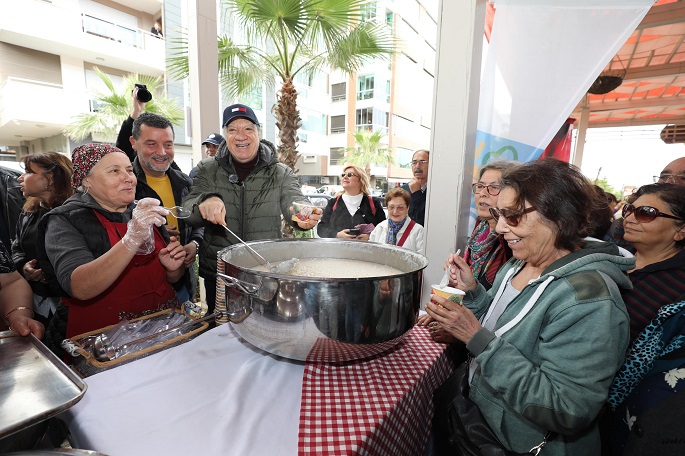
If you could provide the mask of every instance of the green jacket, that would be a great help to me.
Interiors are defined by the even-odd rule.
[[[211,196],[219,196],[226,206],[226,225],[245,241],[282,238],[281,215],[290,221],[290,208],[294,202],[307,203],[307,199],[302,194],[296,177],[290,168],[280,162],[273,146],[270,142],[262,140],[258,151],[259,159],[254,169],[242,183],[238,181],[232,158],[226,147],[226,142],[222,143],[216,156],[199,162],[190,193],[183,198],[183,207],[193,210],[193,215],[185,221],[194,227],[205,226],[204,239],[200,252],[200,275],[205,278],[214,278],[216,273],[217,253],[222,249],[239,242],[222,227],[207,223],[200,215],[197,205]]]
[[[540,442],[547,431],[557,432],[557,437],[544,447],[544,455],[593,455],[601,453],[596,418],[607,397],[608,389],[625,356],[629,338],[629,318],[618,287],[630,289],[632,284],[624,271],[634,268],[634,258],[620,257],[615,245],[602,242],[588,242],[585,247],[552,263],[539,278],[530,282],[509,304],[497,322],[493,332],[486,329],[480,329],[466,346],[475,357],[477,365],[472,381],[470,395],[502,443],[515,452],[525,452]],[[523,266],[520,260],[511,259],[498,273],[492,288],[487,293],[483,286],[466,294],[464,302],[479,318],[485,313],[508,276]],[[530,305],[528,313],[522,312],[526,304]]]

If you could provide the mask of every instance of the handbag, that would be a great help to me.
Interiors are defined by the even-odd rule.
[[[433,394],[434,406],[433,428],[436,454],[441,455],[480,456],[511,456],[538,455],[553,434],[548,431],[541,443],[532,448],[526,453],[519,453],[508,450],[501,444],[481,413],[478,407],[469,397],[468,362],[460,365],[451,375]]]

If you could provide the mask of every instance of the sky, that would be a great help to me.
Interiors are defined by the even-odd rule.
[[[599,175],[599,179],[605,178],[610,185],[620,192],[624,186],[638,186],[654,182],[651,176],[658,175],[667,164],[677,158],[685,156],[685,144],[667,144],[662,141],[659,135],[664,125],[652,126],[627,127],[615,128],[598,128],[588,129],[581,167],[582,172],[592,181]]]

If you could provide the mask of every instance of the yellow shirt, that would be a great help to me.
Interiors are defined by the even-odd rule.
[[[176,204],[168,174],[161,178],[153,177],[146,174],[146,180],[148,185],[160,196],[163,206],[170,208],[177,205]],[[168,225],[174,226],[178,227],[178,223],[175,217],[170,214],[166,216]]]

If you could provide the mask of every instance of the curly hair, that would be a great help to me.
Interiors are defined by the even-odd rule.
[[[385,194],[385,198],[386,206],[390,203],[391,200],[398,197],[403,199],[408,208],[410,206],[410,202],[411,198],[410,194],[406,190],[401,187],[396,187],[391,190]]]
[[[591,218],[598,204],[594,187],[576,166],[551,158],[521,164],[502,174],[503,187],[511,187],[516,193],[514,210],[523,211],[527,202],[535,208],[542,217],[556,233],[555,247],[573,251],[583,245],[583,238],[588,236],[593,227]]]

